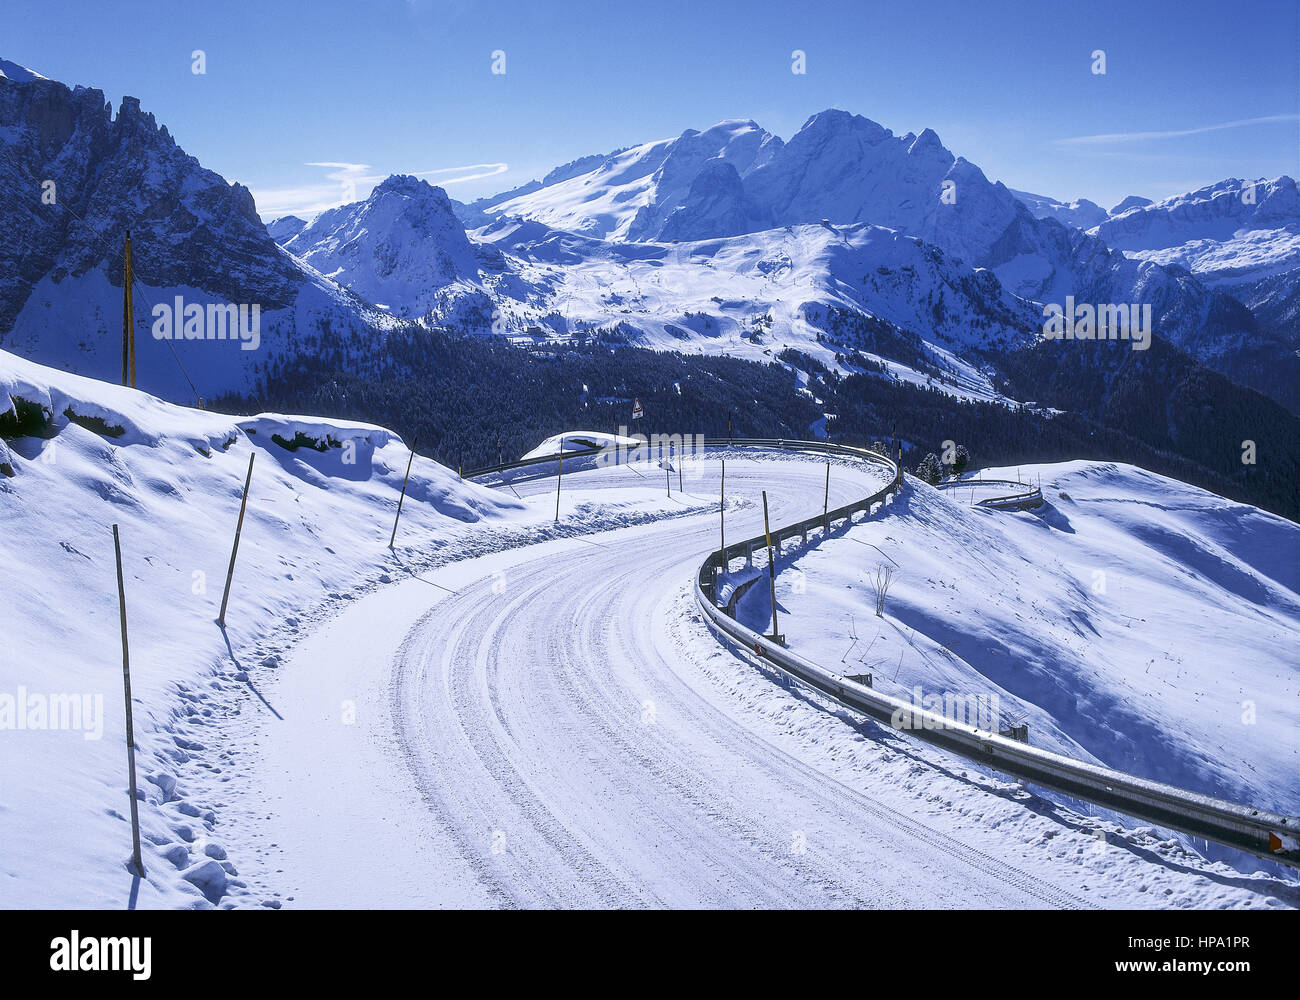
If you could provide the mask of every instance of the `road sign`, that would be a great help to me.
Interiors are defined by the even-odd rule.
[[[634,399],[634,404],[632,414],[633,420],[643,418],[643,409],[638,397],[638,399]]]

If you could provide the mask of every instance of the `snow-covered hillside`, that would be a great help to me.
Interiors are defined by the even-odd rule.
[[[200,776],[216,781],[247,748],[221,742],[210,733],[216,715],[284,709],[259,696],[284,647],[321,615],[331,613],[371,588],[457,558],[543,537],[656,516],[664,505],[658,485],[593,506],[566,499],[562,522],[553,528],[553,500],[530,506],[511,495],[458,480],[455,472],[419,457],[411,468],[395,551],[387,548],[410,451],[394,433],[367,424],[270,414],[242,418],[174,406],[137,391],[51,370],[0,351],[0,582],[0,636],[0,906],[121,906],[127,903],[129,853],[119,612],[111,524],[119,525],[124,563],[146,878],[138,905],[191,906],[223,901],[257,905],[221,844],[229,830],[226,793],[199,792]],[[224,632],[216,623],[249,458],[257,455]],[[53,729],[44,714],[56,699],[71,699],[84,714],[73,729]]]
[[[1041,482],[1047,505],[1033,512],[1009,512],[972,508],[961,486],[938,492],[916,481],[886,517],[816,546],[784,565],[776,588],[783,628],[793,649],[834,668],[872,673],[877,689],[906,698],[918,685],[925,694],[997,695],[1005,724],[1028,722],[1031,744],[1190,789],[1295,815],[1300,808],[1300,677],[1293,653],[1300,643],[1300,527],[1286,520],[1129,465],[1076,462],[982,471],[982,477]],[[770,621],[770,602],[761,586],[747,593],[740,611],[753,628]],[[884,618],[875,617],[871,577],[878,564],[894,568]]]
[[[770,161],[783,142],[751,121],[725,121],[703,131],[688,130],[675,139],[647,143],[604,157],[594,157],[589,169],[577,175],[559,177],[533,190],[500,200],[484,199],[473,207],[494,216],[523,216],[554,227],[598,238],[636,240],[657,238],[672,215],[688,200],[702,171],[712,171],[718,163],[729,165],[742,178]],[[707,232],[699,236],[718,236],[747,231],[749,219],[742,218],[734,232]]]
[[[535,326],[557,335],[616,326],[637,343],[664,349],[718,353],[768,360],[790,345],[835,366],[837,354],[857,353],[885,364],[899,378],[922,383],[931,378],[958,396],[991,398],[996,395],[985,374],[959,355],[972,345],[1009,347],[1034,340],[1039,316],[1031,305],[1004,291],[991,272],[973,271],[935,249],[891,230],[869,226],[797,226],[734,237],[680,244],[605,243],[527,223],[506,222],[476,231],[475,237],[500,250],[512,266],[508,277],[488,277],[485,282],[504,322],[513,330]],[[530,291],[526,297],[514,298],[517,280]]]
[[[7,640],[0,666],[0,870],[6,906],[549,905],[886,905],[1296,905],[1300,897],[1290,882],[1232,873],[1121,825],[1107,845],[1087,817],[1040,805],[1004,782],[913,745],[907,752],[817,709],[721,647],[690,609],[691,569],[717,538],[718,458],[728,458],[727,532],[756,533],[765,489],[778,523],[803,513],[825,482],[822,462],[783,453],[690,455],[683,477],[662,478],[654,459],[567,469],[560,503],[546,466],[506,475],[490,490],[420,458],[412,467],[396,550],[387,545],[409,453],[397,436],[372,425],[272,414],[242,417],[190,410],[0,353],[0,500],[7,529],[0,541],[0,632]],[[1137,471],[1081,464],[1052,477],[1054,513],[1043,522],[969,511],[917,484],[883,516],[803,556],[809,596],[882,554],[903,564],[885,643],[904,653],[905,680],[956,685],[979,674],[1031,714],[1034,737],[1106,757],[1116,747],[1140,749],[1151,772],[1217,790],[1292,793],[1286,754],[1250,756],[1296,724],[1284,654],[1297,633],[1296,583],[1281,556],[1295,527]],[[146,879],[131,887],[113,523],[122,536]],[[813,613],[782,574],[787,631],[798,644],[825,631],[838,650],[839,614]],[[249,456],[256,456],[225,630],[215,622]],[[829,497],[836,504],[879,488],[881,471],[837,464]],[[1257,705],[1258,727],[1236,735],[1219,714],[1246,697]],[[1096,565],[1109,571],[1107,597],[1088,598],[1078,575]],[[1222,760],[1235,751],[1254,766],[1235,781]],[[1149,627],[1161,607],[1175,638]],[[791,859],[791,830],[813,848]],[[862,836],[886,848],[864,862]],[[1242,628],[1204,625],[1228,613]],[[942,628],[974,634],[968,649]],[[955,607],[977,616],[954,626]]]
[[[1087,230],[1105,221],[1109,216],[1108,212],[1095,203],[1085,198],[1066,203],[1042,195],[1011,189],[1011,193],[1019,200],[1027,206],[1035,218],[1052,218],[1065,225]]]

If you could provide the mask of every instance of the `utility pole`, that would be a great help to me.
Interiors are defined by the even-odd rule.
[[[125,236],[123,284],[123,334],[122,357],[122,385],[136,387],[136,366],[132,287],[133,283],[133,271],[131,239],[129,229]]]

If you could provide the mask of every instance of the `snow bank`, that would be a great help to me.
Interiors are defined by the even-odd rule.
[[[597,447],[613,447],[636,448],[644,443],[633,437],[594,431],[573,431],[549,437],[521,458],[526,459],[556,454],[563,448],[564,452],[587,450]]]
[[[270,414],[242,418],[170,405],[144,393],[56,371],[0,351],[0,594],[0,872],[5,906],[125,906],[130,888],[119,610],[111,524],[120,529],[129,627],[144,858],[148,875],[138,894],[141,906],[224,906],[243,885],[219,843],[221,800],[195,800],[185,776],[197,766],[218,775],[244,747],[209,745],[213,707],[238,701],[210,697],[240,686],[255,690],[258,672],[276,665],[259,643],[271,627],[295,629],[303,615],[324,603],[348,599],[356,586],[401,574],[421,550],[440,549],[466,534],[531,516],[521,501],[467,482],[434,462],[417,457],[411,469],[396,553],[387,547],[409,451],[390,431],[363,424]],[[224,633],[216,623],[249,456],[257,455]]]

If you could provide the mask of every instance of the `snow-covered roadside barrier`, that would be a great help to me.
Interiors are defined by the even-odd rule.
[[[222,842],[222,815],[231,804],[223,785],[244,748],[211,738],[213,722],[245,711],[276,712],[260,693],[258,675],[277,668],[284,650],[312,619],[355,598],[358,593],[446,562],[509,546],[693,511],[688,504],[662,508],[658,496],[622,495],[568,504],[558,525],[552,509],[468,482],[433,461],[414,458],[395,551],[387,546],[410,451],[397,436],[382,428],[352,422],[274,415],[235,417],[170,405],[143,393],[55,371],[0,352],[0,637],[0,894],[6,906],[127,906],[132,892],[118,606],[111,525],[119,525],[124,559],[145,877],[134,902],[140,906],[256,905]],[[257,454],[224,633],[215,625],[250,454]]]
[[[1119,812],[1214,841],[1257,856],[1294,865],[1300,864],[1300,818],[1215,798],[1029,746],[997,731],[956,723],[905,700],[890,696],[784,648],[783,644],[748,627],[727,613],[718,590],[719,575],[726,573],[731,559],[747,554],[765,541],[761,536],[730,544],[725,552],[714,552],[699,569],[695,590],[697,602],[719,635],[856,711],[993,768]],[[891,501],[901,485],[901,474],[879,495],[841,509],[834,518],[813,517],[772,531],[772,542],[778,547],[783,539],[819,530],[829,533],[831,520],[851,520],[857,510],[871,511],[877,501]]]

